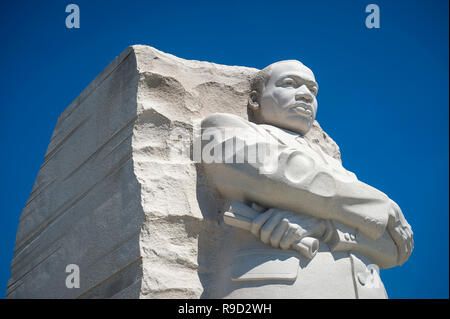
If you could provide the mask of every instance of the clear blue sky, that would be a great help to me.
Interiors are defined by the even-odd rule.
[[[81,9],[81,28],[69,30],[65,26],[65,8],[69,1],[2,1],[0,5],[0,31],[2,47],[0,53],[0,114],[2,143],[0,201],[2,206],[0,220],[0,296],[4,296],[19,218],[38,172],[58,116],[112,59],[132,44],[147,44],[183,58],[260,68],[280,59],[299,59],[313,70],[320,85],[318,119],[322,126],[341,147],[344,166],[356,173],[360,179],[385,192],[401,206],[414,231],[415,249],[409,261],[401,267],[382,271],[382,277],[390,298],[449,298],[449,292],[449,92],[449,25],[447,0],[424,0],[270,1],[201,1],[73,0]],[[378,3],[381,13],[381,29],[365,28],[365,7],[370,3]]]

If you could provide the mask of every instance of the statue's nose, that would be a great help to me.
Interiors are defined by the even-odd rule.
[[[313,97],[311,93],[309,92],[308,88],[304,85],[300,87],[299,88],[296,93],[295,96],[296,101],[304,101],[308,103],[312,103],[313,101]]]

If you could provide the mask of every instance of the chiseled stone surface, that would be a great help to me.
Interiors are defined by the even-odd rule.
[[[222,223],[220,215],[229,204],[223,200],[208,186],[202,168],[191,160],[179,139],[191,136],[192,122],[215,112],[231,113],[247,119],[247,101],[250,79],[258,69],[182,59],[147,46],[137,45],[127,49],[104,70],[59,117],[44,159],[28,201],[21,215],[7,291],[7,298],[194,298],[219,296],[211,280],[219,270],[225,254],[218,254],[229,242],[230,235],[235,240],[248,234]],[[305,137],[333,158],[340,160],[339,148],[316,123]],[[77,264],[80,268],[80,289],[68,289],[65,284],[67,275],[65,269],[68,264]]]

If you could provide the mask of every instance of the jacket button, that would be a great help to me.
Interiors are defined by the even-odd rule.
[[[365,273],[358,273],[357,276],[359,283],[363,286],[365,285],[367,277],[367,274]]]

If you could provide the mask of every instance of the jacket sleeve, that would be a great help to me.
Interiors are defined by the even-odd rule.
[[[389,198],[382,192],[356,179],[352,180],[343,179],[330,168],[316,160],[304,146],[292,148],[280,143],[257,125],[234,115],[217,113],[204,118],[201,124],[202,136],[202,164],[210,182],[222,196],[231,200],[250,201],[269,207],[274,207],[312,216],[318,218],[335,220],[356,230],[374,240],[380,237],[386,229],[390,204]]]

